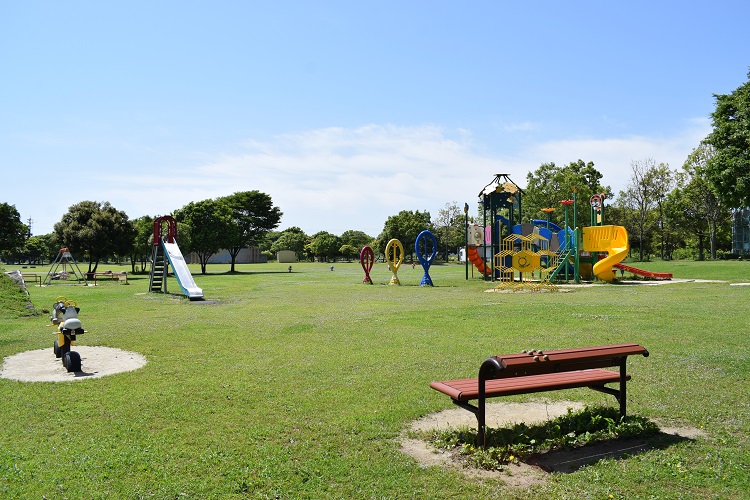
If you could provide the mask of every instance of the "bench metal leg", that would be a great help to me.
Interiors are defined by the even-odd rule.
[[[620,394],[618,400],[620,404],[620,415],[621,419],[624,419],[626,415],[626,386],[627,382],[626,367],[626,359],[627,358],[623,357],[620,363]]]
[[[472,405],[467,402],[458,401],[454,399],[452,400],[455,405],[469,411],[474,414],[477,419],[478,427],[477,441],[475,445],[485,447],[485,398],[481,398],[477,406]]]
[[[486,422],[485,418],[486,396],[486,380],[494,378],[495,373],[503,369],[500,363],[494,358],[489,358],[481,364],[478,376],[478,402],[476,415],[478,424],[477,443],[478,447],[486,448]]]
[[[619,401],[619,407],[620,417],[623,418],[626,416],[626,390],[627,378],[625,362],[626,364],[626,358],[623,358],[620,364],[620,376],[619,389],[610,388],[603,385],[599,386],[589,386],[590,389],[612,395]]]

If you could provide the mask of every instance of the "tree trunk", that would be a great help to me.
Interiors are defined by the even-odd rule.
[[[200,263],[201,270],[201,274],[206,274],[206,269],[208,260],[212,254],[213,253],[209,253],[201,252],[198,254]]]
[[[241,251],[241,247],[234,247],[230,249],[229,250],[229,251],[231,259],[231,263],[230,272],[234,273],[235,271],[235,266],[236,258],[240,251]]]
[[[709,238],[710,246],[711,258],[715,260],[716,258],[716,236],[717,230],[715,222],[711,221],[709,224]]]
[[[639,262],[643,262],[643,245],[644,233],[642,229],[639,232]]]

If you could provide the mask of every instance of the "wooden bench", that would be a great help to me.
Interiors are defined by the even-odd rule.
[[[626,382],[631,378],[626,372],[626,360],[629,355],[650,355],[645,348],[637,344],[616,345],[549,351],[534,350],[517,354],[490,357],[480,365],[478,378],[432,382],[430,387],[451,397],[454,404],[475,414],[478,424],[477,444],[485,447],[485,403],[488,398],[583,387],[613,395],[619,401],[621,417],[626,416]],[[619,388],[604,387],[611,383],[619,383]],[[619,371],[604,369],[619,366]],[[477,406],[469,404],[473,400],[477,400]]]
[[[39,274],[33,273],[21,273],[21,275],[25,283],[26,282],[33,281],[41,287],[42,285],[42,278]]]
[[[87,280],[93,280],[96,287],[97,280],[107,278],[111,280],[115,280],[125,282],[127,285],[128,281],[128,277],[127,273],[123,272],[92,272],[87,274]]]

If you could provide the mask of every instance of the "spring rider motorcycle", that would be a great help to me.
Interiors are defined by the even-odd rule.
[[[73,346],[77,335],[85,333],[78,315],[80,308],[76,305],[75,301],[69,300],[61,296],[56,298],[53,308],[53,314],[51,318],[52,323],[58,327],[56,340],[54,341],[53,348],[56,358],[62,358],[63,366],[70,372],[76,372],[81,371],[81,358],[79,353],[71,350],[71,346]]]

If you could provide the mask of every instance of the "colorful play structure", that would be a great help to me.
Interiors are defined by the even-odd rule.
[[[484,220],[482,225],[467,225],[467,267],[470,261],[485,279],[499,282],[498,288],[513,288],[528,287],[533,289],[554,288],[554,283],[596,279],[607,282],[616,281],[615,269],[655,279],[672,279],[670,273],[655,273],[620,264],[628,253],[628,234],[624,226],[604,225],[604,194],[596,194],[589,199],[591,226],[578,228],[576,218],[577,192],[573,187],[572,199],[559,201],[565,211],[564,226],[560,227],[549,220],[556,207],[544,208],[547,219],[535,219],[525,223],[520,222],[523,190],[514,183],[507,174],[496,174],[495,178],[483,188],[479,195]],[[572,226],[568,226],[569,212],[572,207]]]
[[[168,216],[162,216],[154,219],[153,230],[153,250],[152,254],[149,287],[149,292],[156,292],[167,293],[167,279],[170,266],[183,294],[191,300],[199,300],[204,298],[202,289],[197,286],[176,241],[177,229],[175,218]]]

